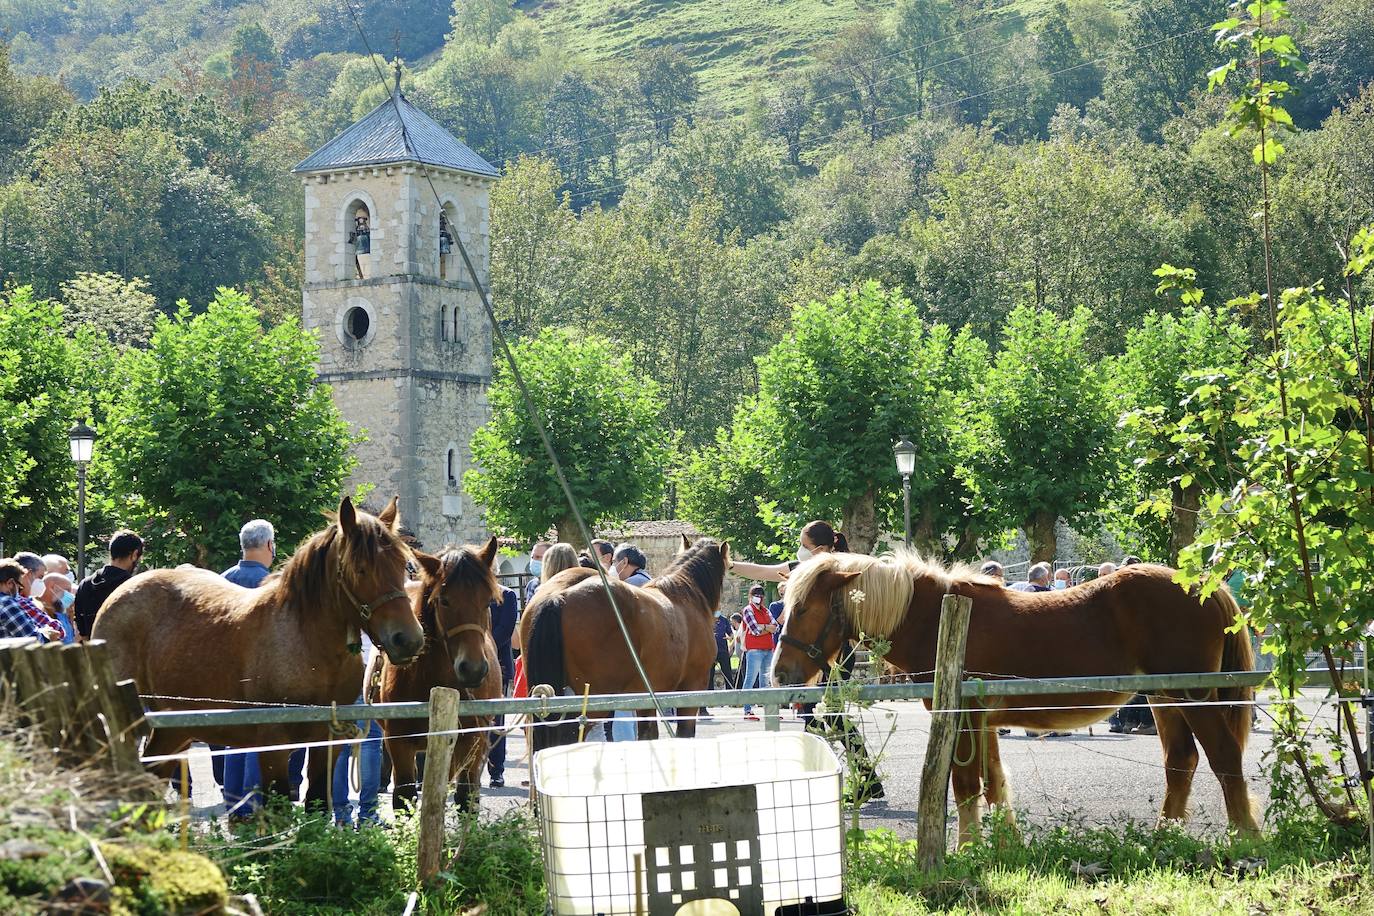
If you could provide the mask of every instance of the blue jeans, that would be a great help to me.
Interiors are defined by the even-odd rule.
[[[378,722],[372,720],[366,738],[361,742],[360,763],[359,822],[381,823],[377,811],[377,800],[380,787],[382,731]],[[349,798],[349,764],[354,745],[346,745],[338,748],[332,778],[334,818],[337,823],[348,824],[352,822],[351,808]]]
[[[772,658],[772,649],[751,649],[746,651],[745,658],[745,673],[739,689],[769,688],[768,668]],[[744,706],[746,715],[752,712],[752,704]]]
[[[248,814],[262,807],[263,797],[261,789],[262,782],[257,752],[231,753],[223,757],[223,792],[226,809],[242,814]],[[299,796],[299,789],[303,780],[307,749],[297,749],[291,753],[288,763],[288,776],[293,799]]]
[[[256,753],[234,753],[223,756],[223,792],[226,809],[237,814],[248,814],[258,809],[262,803],[260,770]]]

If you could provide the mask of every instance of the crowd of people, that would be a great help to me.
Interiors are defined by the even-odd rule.
[[[97,611],[112,592],[135,573],[143,557],[145,542],[134,531],[120,530],[109,539],[109,562],[76,583],[68,560],[62,555],[21,552],[0,562],[0,637],[28,637],[44,642],[72,642],[89,639]],[[776,599],[770,602],[764,584],[750,586],[747,603],[737,611],[717,610],[714,625],[716,655],[708,685],[714,688],[717,672],[727,689],[766,688],[784,622],[786,580],[800,565],[821,554],[849,550],[843,534],[822,521],[813,521],[801,530],[796,559],[770,565],[731,560],[729,572],[749,580],[777,583]],[[504,585],[490,609],[505,693],[525,694],[521,660],[517,660],[519,613],[533,598],[541,583],[572,567],[599,569],[608,577],[641,587],[651,581],[646,555],[637,545],[597,539],[580,553],[570,543],[539,541],[532,546],[522,594]],[[373,720],[357,745],[341,748],[333,776],[336,820],[352,822],[348,788],[349,757],[358,754],[361,787],[357,814],[359,822],[378,821],[377,797],[387,781],[379,724]],[[214,777],[230,810],[245,814],[260,804],[261,781],[255,754],[212,747]],[[242,588],[258,588],[270,576],[277,557],[274,527],[264,519],[246,522],[239,532],[241,559],[221,575]],[[989,559],[979,570],[1017,591],[1044,592],[1075,587],[1071,572],[1042,562],[1030,565],[1024,580],[1006,583],[1004,566]],[[1144,697],[1137,697],[1111,717],[1111,732],[1154,734],[1153,718]],[[808,730],[836,730],[866,760],[862,738],[842,716],[817,717],[811,704],[798,709]],[[605,740],[633,740],[636,735],[633,713],[619,713],[605,722]],[[490,786],[504,786],[505,736],[493,742],[487,763]],[[290,772],[293,794],[298,793],[304,770],[305,751],[292,754]],[[865,798],[882,797],[882,786],[869,763]],[[842,653],[840,675],[851,676],[856,652]],[[1119,566],[1107,561],[1096,569],[1096,578],[1112,575]],[[376,651],[364,633],[364,661]],[[745,720],[758,721],[751,704],[744,706]],[[1124,567],[1141,561],[1130,555],[1120,562]]]
[[[69,644],[89,638],[95,615],[104,601],[121,583],[129,578],[142,558],[144,542],[135,532],[120,530],[110,540],[110,562],[77,583],[67,558],[55,552],[41,556],[25,550],[0,561],[0,638],[33,638],[42,643],[52,642]]]

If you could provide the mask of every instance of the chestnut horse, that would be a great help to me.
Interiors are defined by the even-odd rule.
[[[459,690],[463,699],[496,699],[502,697],[502,676],[491,631],[491,603],[501,592],[491,569],[498,547],[494,536],[481,551],[469,546],[449,549],[436,558],[417,553],[424,574],[421,588],[415,597],[414,612],[425,633],[425,646],[414,663],[399,667],[386,661],[382,668],[380,699],[382,703],[428,701],[432,687],[447,687]],[[429,719],[398,719],[381,722],[396,779],[395,803],[414,805],[418,792],[416,755],[426,750]],[[471,809],[477,802],[482,768],[487,758],[489,732],[458,734],[449,778],[458,777],[455,799],[460,808]],[[459,719],[460,730],[490,727],[492,716],[465,716]]]
[[[705,690],[716,653],[712,619],[719,602],[728,561],[728,545],[704,537],[677,555],[663,573],[641,588],[615,580],[609,582],[636,651],[655,692]],[[528,685],[550,684],[557,695],[569,691],[580,696],[589,688],[592,694],[643,693],[644,688],[599,576],[593,569],[577,568],[561,572],[539,588],[521,619],[521,635]],[[575,725],[535,726],[532,743],[533,751],[576,741]],[[678,736],[692,738],[699,709],[679,709]],[[653,710],[641,710],[638,731],[640,739],[657,738],[658,729]],[[610,714],[593,712],[590,717],[603,718]]]
[[[950,570],[905,551],[894,558],[877,559],[857,554],[828,554],[801,565],[788,581],[785,622],[773,668],[774,683],[794,685],[815,681],[824,663],[832,662],[844,641],[862,634],[891,642],[885,662],[922,680],[931,680],[943,594],[956,593],[973,599],[964,670],[979,677],[1047,678],[1251,670],[1254,661],[1246,631],[1226,632],[1236,621],[1239,608],[1224,588],[1202,601],[1173,582],[1174,570],[1159,565],[1133,565],[1067,590],[1031,594],[1012,590],[963,566]],[[1241,763],[1252,716],[1248,705],[1201,705],[1201,701],[1250,701],[1253,688],[1160,691],[1152,703],[1200,702],[1197,706],[1157,705],[1153,708],[1167,772],[1161,819],[1184,819],[1200,743],[1221,785],[1231,826],[1244,834],[1258,831]],[[975,837],[980,823],[980,791],[991,805],[1006,805],[1008,789],[999,756],[997,726],[1015,726],[1038,730],[1073,729],[1097,722],[1131,697],[1134,692],[1093,692],[989,698],[969,703],[969,726],[960,730],[952,776],[961,844]]]
[[[395,499],[376,517],[357,511],[346,496],[340,504],[336,521],[301,545],[280,571],[256,589],[242,588],[205,569],[156,570],[135,577],[118,587],[104,603],[94,623],[93,638],[106,639],[117,678],[133,678],[153,709],[187,710],[273,704],[353,704],[362,681],[361,629],[396,663],[406,663],[422,649],[424,637],[406,594],[407,564],[412,554],[399,537]],[[195,739],[233,747],[267,746],[326,740],[330,736],[327,722],[154,731],[143,750],[148,757],[181,753]],[[307,803],[324,804],[330,784],[330,747],[315,747],[310,752]],[[262,782],[267,791],[288,795],[287,750],[259,753]],[[168,776],[176,769],[168,764],[157,771]]]

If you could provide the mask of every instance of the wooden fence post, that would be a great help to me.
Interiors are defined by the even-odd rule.
[[[439,871],[443,849],[446,806],[452,757],[457,735],[452,733],[458,728],[459,692],[451,688],[433,687],[430,695],[429,732],[422,785],[417,857],[418,880],[422,883],[430,881]]]
[[[972,599],[947,593],[942,600],[937,645],[932,721],[920,784],[918,814],[918,854],[920,866],[926,873],[943,867],[946,848],[946,807],[951,765],[958,736],[960,693]]]

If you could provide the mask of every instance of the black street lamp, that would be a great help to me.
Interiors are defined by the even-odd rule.
[[[69,442],[72,460],[76,464],[78,472],[78,540],[77,581],[85,579],[85,551],[86,547],[85,516],[86,471],[92,455],[96,432],[83,422],[79,421],[69,432]]]
[[[898,472],[902,476],[904,500],[904,543],[909,549],[912,543],[911,534],[910,478],[914,470],[916,455],[916,448],[905,435],[893,447]]]

